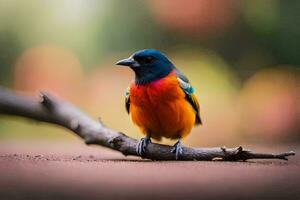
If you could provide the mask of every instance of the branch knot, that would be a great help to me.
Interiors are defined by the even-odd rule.
[[[53,102],[49,96],[49,95],[44,92],[41,92],[40,95],[41,97],[41,101],[40,101],[43,106],[49,110],[51,110],[55,107],[54,106]]]

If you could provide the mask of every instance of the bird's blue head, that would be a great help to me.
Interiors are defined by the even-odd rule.
[[[116,65],[129,66],[135,73],[135,83],[138,84],[145,84],[162,78],[168,75],[174,68],[174,66],[170,60],[164,54],[157,50],[153,49],[144,49],[146,50],[141,50],[136,52],[128,58],[126,59],[121,60],[116,63]]]

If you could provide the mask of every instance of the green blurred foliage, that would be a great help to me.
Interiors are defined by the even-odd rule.
[[[22,47],[15,34],[8,31],[2,31],[0,35],[0,84],[6,85],[8,86],[10,81],[12,78],[12,67],[14,63],[16,58],[21,52]]]
[[[289,1],[277,0],[269,0],[263,1],[255,0],[253,1],[246,1],[245,6],[245,18],[247,23],[251,29],[254,33],[258,43],[261,43],[263,47],[269,51],[273,58],[275,63],[288,64],[292,64],[299,65],[300,63],[299,53],[300,39],[300,13],[299,15],[300,2],[296,0]]]

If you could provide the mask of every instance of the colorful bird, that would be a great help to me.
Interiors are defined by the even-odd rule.
[[[189,134],[194,125],[202,124],[199,112],[199,104],[193,88],[186,76],[175,67],[166,55],[157,50],[151,49],[147,49],[136,52],[128,58],[118,61],[115,65],[121,65],[130,67],[135,72],[135,78],[129,86],[126,92],[125,104],[127,112],[131,115],[132,121],[138,126],[140,131],[147,136],[141,139],[137,145],[137,154],[142,156],[146,152],[146,147],[153,138],[159,141],[163,137],[178,140],[172,148],[172,152],[175,153],[177,160],[183,152],[181,139]]]

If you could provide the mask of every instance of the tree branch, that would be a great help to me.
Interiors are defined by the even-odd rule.
[[[86,144],[95,144],[107,147],[118,151],[126,155],[138,156],[136,150],[137,140],[129,137],[122,133],[108,128],[101,121],[96,121],[92,119],[68,102],[61,101],[46,93],[41,93],[41,102],[31,97],[19,95],[0,87],[0,114],[15,115],[62,126],[70,130],[83,139]],[[264,153],[255,153],[240,146],[235,148],[216,147],[212,148],[195,148],[183,147],[183,153],[179,159],[182,160],[197,160],[208,161],[215,160],[236,161],[241,160],[245,161],[249,159],[280,159],[287,160],[289,156],[296,154],[292,151],[278,154]],[[175,154],[171,153],[171,146],[159,144],[150,143],[147,147],[144,157],[145,158],[153,160],[175,160]]]

